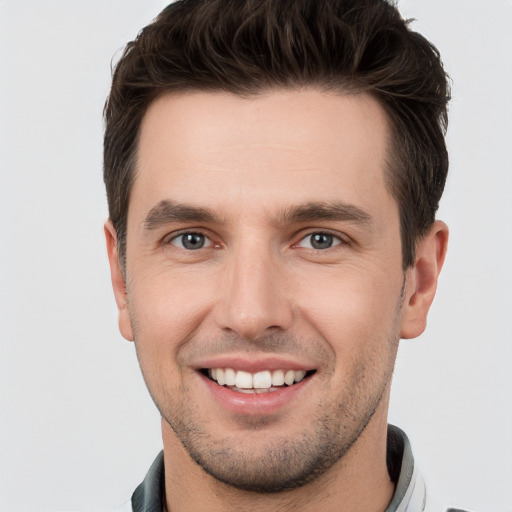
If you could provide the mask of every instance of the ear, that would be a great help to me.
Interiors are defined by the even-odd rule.
[[[110,219],[104,223],[104,229],[111,274],[111,279],[118,310],[118,319],[120,331],[123,337],[129,341],[133,341],[133,331],[129,314],[128,303],[128,295],[127,295],[125,278],[121,269],[119,261],[117,245],[117,236],[116,231]]]
[[[406,271],[406,284],[403,308],[402,326],[400,336],[405,339],[414,338],[423,333],[426,327],[427,315],[435,295],[438,279],[446,254],[449,233],[447,225],[440,221],[435,221],[429,233],[417,243],[414,265]]]

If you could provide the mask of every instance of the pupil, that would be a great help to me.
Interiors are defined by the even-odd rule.
[[[182,238],[183,246],[187,249],[201,249],[204,245],[204,236],[200,234],[196,233],[185,234]]]
[[[327,234],[323,233],[318,233],[313,235],[312,236],[312,246],[316,249],[326,249],[331,247],[333,242],[333,238],[332,235]]]

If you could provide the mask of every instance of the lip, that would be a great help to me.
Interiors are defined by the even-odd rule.
[[[260,393],[246,393],[234,391],[226,387],[219,385],[198,371],[197,374],[208,393],[213,399],[217,403],[224,409],[234,414],[254,417],[259,416],[267,416],[278,413],[285,408],[290,407],[310,385],[315,376],[314,374],[297,383],[290,386],[284,386],[272,392]]]
[[[234,391],[218,384],[207,377],[201,370],[216,368],[231,368],[235,370],[245,371],[253,374],[261,371],[288,370],[299,370],[310,371],[319,369],[313,365],[274,355],[252,354],[250,358],[233,354],[231,355],[217,356],[198,361],[194,365],[194,369],[206,391],[221,408],[235,414],[255,417],[272,415],[288,407],[308,388],[316,373],[293,385],[283,387],[269,393],[246,393]]]
[[[308,371],[317,369],[313,366],[276,357],[253,358],[249,359],[233,356],[228,357],[217,357],[202,361],[194,365],[196,370],[218,368],[230,368],[237,370],[245,371],[251,373],[255,373],[266,370],[270,371],[279,370],[301,370]]]

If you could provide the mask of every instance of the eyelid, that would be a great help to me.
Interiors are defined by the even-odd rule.
[[[350,242],[347,237],[337,232],[334,232],[328,229],[313,229],[315,230],[310,230],[305,234],[302,235],[297,243],[294,244],[294,247],[296,247],[318,251],[322,252],[336,247],[340,245],[348,245]],[[312,247],[305,247],[301,245],[305,240],[312,236],[317,234],[321,234],[331,236],[335,241],[332,246],[326,249],[316,249]]]
[[[196,234],[204,236],[207,244],[201,249],[206,249],[214,247],[221,247],[220,243],[214,241],[212,236],[203,229],[185,228],[166,235],[162,240],[162,245],[171,245],[188,251],[190,250],[173,243],[174,241],[187,234]],[[340,245],[349,245],[351,242],[348,236],[345,235],[338,232],[334,232],[328,229],[322,228],[308,230],[305,234],[301,234],[298,242],[294,243],[292,247],[301,247],[301,243],[305,241],[309,237],[316,234],[323,234],[331,236],[337,241],[330,248],[336,247]],[[303,247],[301,248],[310,249],[316,251],[323,251],[312,247]],[[327,249],[322,250],[326,251]]]
[[[195,229],[183,229],[173,233],[166,235],[163,239],[162,243],[165,245],[173,245],[173,246],[186,251],[190,251],[190,249],[187,249],[180,244],[180,245],[173,243],[174,241],[178,240],[185,235],[190,234],[202,235],[205,239],[205,245],[199,249],[195,250],[205,249],[209,249],[218,245],[213,241],[211,236],[206,233],[201,229]]]

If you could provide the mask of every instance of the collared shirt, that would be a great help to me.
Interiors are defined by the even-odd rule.
[[[432,512],[427,509],[426,492],[424,481],[415,464],[409,440],[403,430],[391,425],[388,428],[387,455],[387,465],[392,481],[396,484],[394,494],[390,503],[385,512]],[[129,505],[117,512],[164,512],[165,481],[164,474],[164,459],[163,452],[159,453],[147,474],[144,480],[136,489],[132,496],[130,510]],[[465,512],[458,509],[450,509],[445,512]]]

